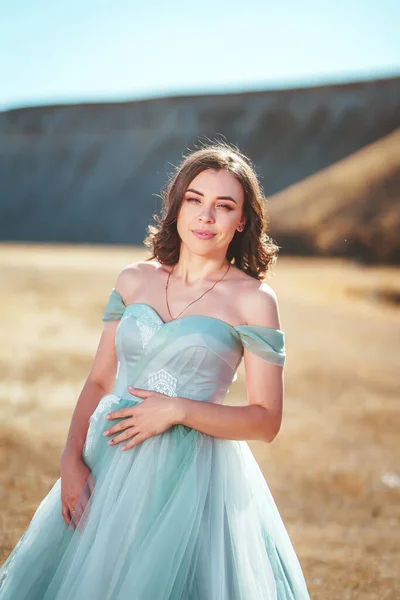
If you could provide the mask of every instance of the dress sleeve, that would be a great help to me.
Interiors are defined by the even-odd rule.
[[[109,299],[105,309],[102,315],[102,321],[109,321],[120,320],[126,308],[123,302],[122,298],[118,292],[113,288],[109,296]]]
[[[239,334],[243,345],[245,347],[258,356],[269,362],[280,366],[284,366],[286,361],[285,336],[283,331],[277,329],[261,326],[240,325],[235,328]]]

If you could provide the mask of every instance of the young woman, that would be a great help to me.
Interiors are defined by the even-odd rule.
[[[245,440],[272,441],[281,429],[285,347],[275,292],[262,281],[279,250],[266,233],[265,200],[251,162],[236,148],[224,143],[214,143],[187,154],[165,188],[163,214],[149,230],[145,243],[152,251],[149,260],[130,264],[119,273],[103,315],[104,327],[91,370],[77,402],[61,462],[61,476],[36,510],[30,525],[0,571],[0,600],[236,600],[309,600],[308,592],[299,561],[261,471]],[[235,407],[222,404],[243,358],[249,405]]]

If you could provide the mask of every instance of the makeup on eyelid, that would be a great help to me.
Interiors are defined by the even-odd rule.
[[[229,205],[225,204],[222,204],[217,206],[224,208],[225,208],[231,211],[234,208]],[[197,203],[201,201],[195,198],[187,198],[186,201],[190,202],[194,202]]]

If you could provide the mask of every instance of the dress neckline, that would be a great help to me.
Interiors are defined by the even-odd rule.
[[[134,302],[127,304],[125,304],[119,292],[114,287],[112,291],[116,293],[120,299],[125,309],[136,306],[145,306],[158,318],[162,326],[166,326],[171,325],[180,321],[192,318],[199,319],[206,319],[223,324],[225,326],[240,338],[239,330],[249,328],[264,330],[275,331],[283,334],[282,330],[266,326],[241,324],[234,326],[222,319],[215,317],[201,314],[185,315],[179,318],[169,321],[165,321],[154,307],[147,303],[143,302]]]

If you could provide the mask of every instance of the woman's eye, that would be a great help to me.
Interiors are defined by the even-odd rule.
[[[233,208],[229,205],[225,204],[221,204],[217,206],[220,207],[222,207],[227,209],[229,210],[233,210]],[[187,198],[187,201],[192,202],[200,203],[200,200],[196,198]]]

